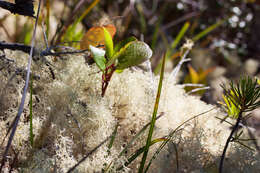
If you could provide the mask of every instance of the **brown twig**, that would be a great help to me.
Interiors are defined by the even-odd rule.
[[[33,50],[33,56],[39,55],[44,56],[56,56],[68,54],[74,54],[88,52],[88,49],[80,50],[71,51],[57,52],[52,52],[52,49],[56,48],[53,46],[49,48],[42,51],[41,51],[34,47]],[[0,41],[0,50],[8,49],[13,50],[19,50],[24,52],[28,54],[30,53],[31,46],[18,43],[7,43]]]

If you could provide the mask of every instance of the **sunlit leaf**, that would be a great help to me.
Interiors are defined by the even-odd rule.
[[[149,59],[152,55],[152,51],[149,46],[145,43],[140,41],[132,41],[122,48],[121,47],[120,51],[115,54],[113,58],[113,61],[117,60],[116,69],[118,70],[122,70],[129,67],[138,65]]]
[[[190,78],[191,79],[191,83],[194,83],[195,84],[199,82],[199,75],[194,68],[190,65],[188,66]]]
[[[97,48],[91,45],[90,44],[90,48],[89,46],[92,55],[94,59],[94,60],[99,68],[103,71],[105,70],[106,66],[105,67],[106,62],[105,55],[105,51],[103,49]]]
[[[201,69],[200,68],[197,72],[190,64],[188,67],[189,70],[189,74],[185,77],[184,82],[184,83],[201,84],[207,85],[207,81],[206,79],[209,73],[213,71],[215,68],[216,67],[212,67],[205,70]],[[185,87],[186,88],[184,89],[188,92],[196,88],[199,88],[195,86],[189,86]],[[198,91],[195,93],[201,95],[204,94],[205,90],[200,90],[202,91]]]
[[[100,46],[104,46],[105,42],[104,29],[102,28],[105,28],[110,34],[112,38],[113,38],[116,32],[116,29],[114,25],[110,24],[108,25],[102,26],[98,26],[90,28],[83,37],[83,39],[81,41],[80,48],[83,49],[89,49],[90,44],[91,45],[95,47]]]
[[[257,80],[258,85],[260,85],[260,79],[256,77],[256,82]]]
[[[113,55],[114,52],[113,47],[113,41],[111,35],[105,27],[103,27],[104,32],[104,36],[106,51],[106,57],[109,59],[111,59]]]

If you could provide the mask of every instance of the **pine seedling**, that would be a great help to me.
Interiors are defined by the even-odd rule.
[[[235,84],[231,81],[229,84],[229,88],[223,85],[222,86],[224,90],[224,96],[225,106],[229,117],[231,117],[237,119],[235,124],[226,142],[221,158],[219,166],[219,173],[222,173],[223,168],[223,164],[228,146],[231,141],[235,141],[233,136],[238,129],[240,123],[243,117],[244,113],[252,111],[260,107],[260,86],[258,83],[257,79],[253,80],[252,78],[248,77],[241,77],[237,84]]]

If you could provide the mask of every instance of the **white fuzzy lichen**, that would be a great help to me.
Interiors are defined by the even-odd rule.
[[[151,79],[151,73],[126,69],[120,74],[115,73],[111,79],[104,97],[101,97],[101,74],[95,64],[87,65],[82,54],[64,57],[52,62],[56,79],[52,79],[49,70],[43,65],[34,64],[33,68],[35,75],[39,75],[41,79],[35,79],[33,88],[34,104],[34,121],[35,145],[33,150],[28,142],[29,128],[29,122],[22,118],[17,131],[14,143],[17,150],[22,150],[26,153],[19,157],[24,165],[27,162],[42,166],[41,170],[30,165],[23,169],[24,172],[47,172],[53,167],[59,172],[65,172],[76,163],[87,153],[112,134],[117,123],[120,125],[113,146],[108,153],[108,142],[102,146],[75,169],[80,173],[101,171],[107,165],[112,163],[111,170],[114,171],[120,164],[125,162],[126,158],[145,144],[147,133],[142,134],[129,149],[127,154],[123,157],[117,157],[124,146],[150,121],[155,100],[155,89],[158,84],[158,77]],[[220,122],[215,117],[223,117],[223,113],[217,108],[185,124],[182,129],[175,134],[170,143],[166,146],[157,160],[153,162],[151,172],[172,170],[176,168],[176,159],[173,146],[177,144],[179,153],[179,169],[183,172],[194,172],[207,169],[212,165],[216,165],[220,156],[225,142],[229,133],[229,125]],[[182,87],[165,76],[158,113],[164,115],[155,123],[155,130],[153,138],[163,137],[167,135],[185,121],[192,117],[212,109],[214,105],[208,105],[196,97],[187,95]],[[229,161],[225,164],[239,165],[229,172],[235,172],[243,170],[253,171],[259,168],[259,160],[254,152],[248,150],[237,145],[231,145],[228,153]],[[10,116],[10,109],[16,111],[18,104],[11,104],[3,106],[3,117]],[[1,140],[6,132],[10,118],[1,118]],[[19,103],[19,98],[13,97],[11,92],[5,91],[5,98],[11,98],[8,103]],[[140,162],[137,160],[124,171],[136,172]],[[20,93],[23,85],[23,79],[16,75],[17,81],[16,93]],[[150,151],[149,158],[156,149],[154,145]],[[27,118],[29,110],[26,103],[25,112]],[[13,119],[17,112],[13,112],[11,116]],[[4,82],[10,76],[6,74]],[[246,161],[241,155],[246,154]],[[8,55],[8,58],[19,57]],[[16,67],[14,63],[10,65]]]

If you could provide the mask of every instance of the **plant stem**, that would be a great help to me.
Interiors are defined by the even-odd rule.
[[[239,126],[240,120],[241,122],[242,115],[242,111],[240,111],[238,115],[238,117],[236,123],[231,132],[226,142],[223,152],[221,156],[221,158],[219,166],[219,173],[222,173],[224,160],[225,159],[225,155],[229,144],[231,140],[234,133],[235,133]]]
[[[107,87],[113,74],[116,69],[113,63],[112,65],[105,69],[105,72],[102,76],[102,92],[101,96],[104,97]]]

